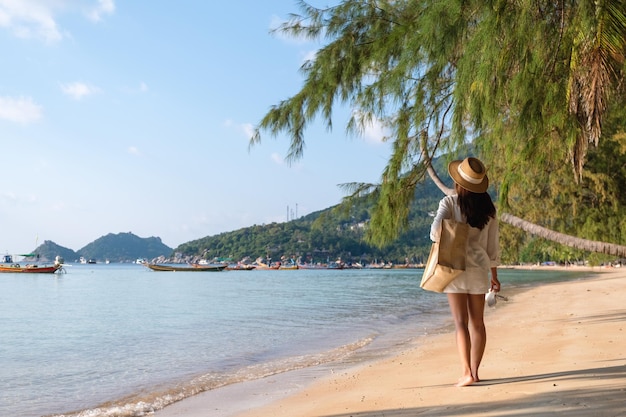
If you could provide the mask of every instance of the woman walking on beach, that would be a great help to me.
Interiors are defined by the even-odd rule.
[[[478,159],[470,157],[460,161],[454,161],[449,164],[448,171],[455,183],[456,194],[444,197],[439,204],[438,210],[431,227],[431,239],[435,242],[439,241],[443,218],[470,224],[466,254],[466,270],[444,288],[455,324],[457,346],[462,366],[462,375],[455,386],[467,386],[479,381],[478,371],[486,345],[486,331],[484,323],[484,315],[485,295],[490,289],[496,292],[500,290],[500,283],[497,276],[497,267],[499,263],[499,230],[495,207],[487,191],[489,183],[484,164]]]

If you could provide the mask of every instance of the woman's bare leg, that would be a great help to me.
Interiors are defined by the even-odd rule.
[[[468,325],[469,321],[469,294],[460,294],[448,293],[447,295],[451,313],[455,324],[456,342],[462,368],[462,375],[455,386],[464,386],[471,385],[474,381],[474,377],[472,372],[471,353],[471,339]]]
[[[471,372],[474,382],[480,381],[478,373],[478,369],[482,360],[484,354],[486,343],[486,330],[484,322],[484,309],[485,299],[484,295],[468,295],[468,302],[469,325],[471,345],[470,354],[470,366]]]

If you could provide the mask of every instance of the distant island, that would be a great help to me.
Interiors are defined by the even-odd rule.
[[[163,243],[159,237],[142,238],[130,233],[108,234],[97,239],[77,251],[63,247],[49,240],[45,241],[33,251],[43,260],[53,260],[56,256],[60,256],[67,262],[77,262],[82,258],[90,260],[97,263],[112,262],[134,262],[138,259],[150,259],[163,256],[170,257],[174,250]]]

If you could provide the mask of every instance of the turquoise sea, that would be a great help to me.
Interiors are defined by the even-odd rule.
[[[450,323],[445,296],[425,292],[418,287],[422,270],[307,270],[192,272],[155,272],[134,264],[66,265],[67,274],[0,274],[0,416],[38,417],[43,416],[134,416],[160,409],[173,402],[207,390],[319,364],[349,361],[352,356],[369,351],[371,356],[384,355],[401,348],[418,336],[437,332]],[[580,278],[589,274],[577,272],[503,270],[499,272],[505,296],[527,286],[552,281]]]

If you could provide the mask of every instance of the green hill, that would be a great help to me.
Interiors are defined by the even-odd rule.
[[[129,232],[127,233],[109,234],[98,239],[79,250],[78,254],[83,257],[89,259],[95,259],[100,262],[108,259],[113,262],[117,262],[134,261],[139,258],[145,258],[150,259],[162,256],[170,256],[173,249],[163,244],[159,237],[141,238]]]
[[[169,257],[174,250],[162,243],[161,239],[157,237],[141,238],[131,233],[125,233],[113,234],[112,233],[101,237],[77,251],[62,247],[51,241],[46,241],[33,251],[43,259],[50,260],[54,260],[57,255],[63,257],[66,262],[76,262],[81,257],[88,259],[93,259],[99,262],[103,262],[108,259],[112,262],[133,262],[139,258],[145,258],[150,259],[162,256]]]
[[[42,261],[46,261],[50,262],[54,260],[58,255],[62,258],[67,262],[75,261],[79,257],[76,252],[70,249],[61,246],[51,241],[46,240],[32,252],[37,254]]]
[[[368,199],[364,198],[347,213],[343,212],[336,206],[288,222],[257,225],[188,242],[177,247],[175,251],[181,258],[227,259],[235,261],[248,257],[253,259],[260,257],[276,260],[288,258],[308,262],[325,262],[339,258],[346,262],[368,263],[385,261],[397,264],[425,262],[429,254],[431,243],[429,236],[432,215],[436,210],[439,202],[443,195],[429,179],[416,188],[416,197],[412,207],[407,230],[389,246],[380,248],[367,244],[364,239],[373,205]]]

